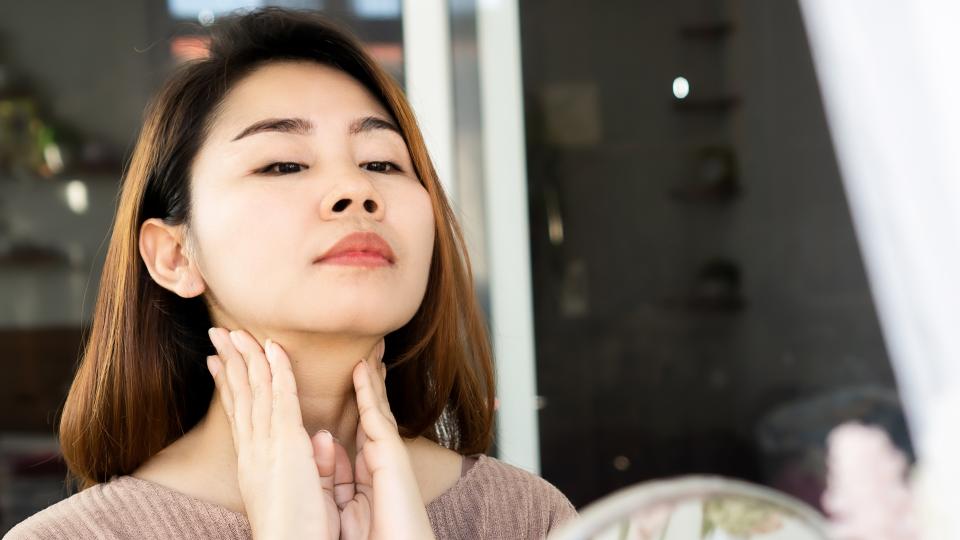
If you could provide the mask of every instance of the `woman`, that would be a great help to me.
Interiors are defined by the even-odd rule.
[[[395,82],[365,54],[354,38],[313,13],[266,8],[220,21],[212,30],[209,56],[180,66],[152,102],[123,182],[91,333],[63,411],[59,436],[64,456],[82,491],[28,518],[9,533],[10,538],[132,537],[143,538],[436,538],[539,537],[577,513],[561,492],[541,478],[485,455],[491,444],[494,403],[492,354],[473,292],[469,258],[409,106]]]

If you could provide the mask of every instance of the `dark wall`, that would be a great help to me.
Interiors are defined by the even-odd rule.
[[[539,393],[546,399],[541,414],[542,472],[580,506],[623,485],[660,476],[698,472],[727,474],[786,488],[783,470],[814,454],[828,425],[858,414],[856,406],[837,407],[794,429],[811,437],[789,457],[761,441],[771,413],[781,406],[831,407],[809,403],[819,396],[832,395],[861,404],[893,390],[894,382],[870,294],[828,132],[798,6],[791,1],[746,0],[732,3],[607,1],[590,6],[571,0],[520,3],[527,128]],[[698,181],[698,153],[717,144],[736,159],[738,192],[727,183]],[[681,74],[691,81],[691,93],[682,104],[673,97],[670,83]],[[551,242],[547,226],[552,213],[563,217],[563,242]],[[774,427],[801,415],[796,412],[779,417]],[[715,189],[719,195],[683,198]],[[818,463],[804,474],[822,475]]]

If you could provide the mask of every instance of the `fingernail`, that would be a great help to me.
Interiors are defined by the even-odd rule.
[[[268,362],[273,363],[275,359],[276,352],[274,348],[274,342],[268,337],[265,341],[265,352]]]
[[[206,360],[208,369],[213,377],[215,377],[219,371],[219,367],[214,357],[209,355]]]
[[[215,331],[215,327],[212,327],[208,329],[208,334],[212,342],[216,345]]]

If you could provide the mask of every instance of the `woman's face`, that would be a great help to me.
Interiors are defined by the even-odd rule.
[[[223,107],[192,166],[190,242],[212,307],[215,324],[232,323],[244,328],[380,336],[403,326],[418,311],[426,289],[434,239],[434,220],[430,197],[417,177],[402,135],[387,126],[396,125],[389,114],[359,82],[339,70],[311,62],[286,62],[264,65],[236,85],[226,96]],[[387,264],[361,265],[316,260],[343,237],[359,231],[376,233],[388,244],[395,258]]]

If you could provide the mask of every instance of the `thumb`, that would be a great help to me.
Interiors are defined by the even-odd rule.
[[[336,465],[335,456],[335,442],[330,432],[326,430],[319,430],[311,439],[313,450],[313,455],[319,474],[322,488],[326,492],[333,494],[335,485],[335,469]]]
[[[354,499],[355,493],[354,476],[349,456],[345,447],[338,442],[334,440],[334,459],[335,463],[334,486],[334,499],[338,507],[342,510],[347,503]]]

